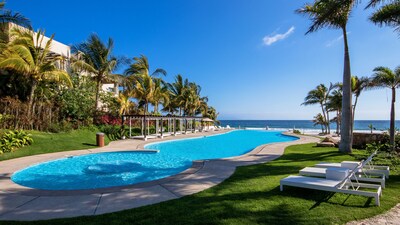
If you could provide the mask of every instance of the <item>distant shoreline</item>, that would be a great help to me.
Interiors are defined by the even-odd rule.
[[[220,120],[221,126],[225,127],[228,125],[233,128],[237,128],[258,129],[266,129],[267,127],[271,130],[291,130],[295,129],[305,133],[317,133],[321,132],[320,126],[314,126],[313,122],[309,120]],[[371,132],[369,127],[371,123],[374,126],[373,133],[379,133],[388,132],[390,120],[356,120],[354,126],[354,131],[357,132],[363,132],[361,133]],[[334,133],[336,130],[336,123],[331,123],[330,127],[331,129],[331,133]],[[400,128],[400,120],[397,120],[395,126]]]

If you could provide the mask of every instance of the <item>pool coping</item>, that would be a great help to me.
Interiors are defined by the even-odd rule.
[[[104,152],[129,151],[143,151],[143,146],[151,143],[160,142],[160,139],[152,139],[147,141],[133,140],[124,140],[112,142],[107,147],[92,149],[53,153],[25,157],[3,161],[0,174],[0,216],[0,220],[34,220],[94,215],[118,211],[178,198],[205,190],[220,183],[234,173],[236,167],[256,164],[268,162],[281,156],[287,146],[313,142],[318,142],[318,138],[306,136],[283,133],[286,135],[300,138],[289,142],[281,142],[262,145],[243,155],[220,159],[203,160],[193,161],[192,166],[181,173],[157,180],[123,186],[84,190],[42,190],[25,187],[12,182],[10,178],[13,173],[21,169],[31,165],[64,157]],[[39,197],[48,201],[55,201],[67,198],[71,199],[76,198],[81,198],[93,200],[96,204],[93,213],[79,210],[67,213],[50,213],[58,208],[45,209],[49,212],[36,214],[32,206],[35,203],[43,208],[45,203],[40,204]],[[127,201],[136,201],[138,198],[122,200],[119,207],[109,207],[101,205],[102,197],[110,199],[112,195],[119,196],[131,195],[135,192],[140,192],[147,193],[148,190],[153,190],[162,194],[151,193],[150,197],[146,199],[139,198],[144,204],[137,203],[131,204]],[[173,140],[191,138],[220,134],[230,132],[225,130],[225,131],[202,133],[183,135],[167,138],[163,140]],[[7,207],[7,205],[2,203],[3,199],[7,199],[7,195],[16,197],[30,199],[15,207]],[[22,212],[25,208],[29,208],[30,213],[26,213]],[[126,150],[128,145],[130,150]]]

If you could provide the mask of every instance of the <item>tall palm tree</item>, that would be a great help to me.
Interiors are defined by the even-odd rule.
[[[154,79],[154,84],[153,97],[151,102],[154,106],[154,113],[158,114],[159,112],[158,108],[160,103],[163,104],[164,107],[168,105],[170,100],[169,97],[170,97],[169,93],[170,94],[168,89],[164,81],[160,79],[156,79],[155,81]]]
[[[323,116],[325,122],[323,126],[327,129],[323,129],[327,131],[328,131],[328,120],[326,106],[327,98],[329,94],[328,89],[324,84],[320,84],[314,89],[310,91],[309,91],[302,104],[303,105],[307,106],[308,105],[312,105],[319,104],[321,108],[322,112],[322,118]]]
[[[371,83],[371,86],[379,88],[390,88],[392,92],[391,110],[390,123],[390,144],[393,151],[395,147],[395,112],[396,92],[396,88],[400,87],[400,66],[393,71],[390,69],[386,67],[377,67],[373,70],[374,72]]]
[[[184,95],[185,89],[189,86],[189,82],[188,79],[183,79],[182,75],[178,74],[175,78],[175,82],[168,84],[167,85],[170,92],[170,107],[174,108],[175,107],[179,109],[179,115],[182,116],[184,105],[184,98],[183,93]]]
[[[328,100],[326,104],[327,111],[335,111],[336,113],[336,117],[331,120],[336,122],[336,133],[338,134],[340,133],[340,129],[341,119],[340,119],[342,104],[342,91],[340,87],[332,91],[331,95],[328,96]]]
[[[185,115],[194,116],[200,113],[204,113],[208,108],[208,107],[207,103],[208,99],[207,97],[201,97],[201,87],[195,83],[194,82],[190,82],[188,86],[185,88],[183,96],[184,96],[184,111]]]
[[[133,57],[134,62],[125,70],[124,74],[128,76],[133,82],[133,86],[131,88],[131,93],[134,98],[138,99],[138,101],[143,103],[144,107],[144,121],[146,121],[146,113],[148,112],[148,107],[151,102],[154,102],[154,98],[155,82],[162,80],[157,76],[167,74],[164,69],[158,68],[152,73],[150,73],[150,66],[147,57],[143,55],[139,57]],[[146,139],[146,122],[144,124],[144,136]]]
[[[354,129],[354,123],[356,108],[358,101],[358,99],[363,91],[368,87],[370,83],[370,79],[367,77],[362,77],[360,78],[356,76],[352,76],[351,84],[352,88],[352,92],[355,98],[353,106],[352,125],[352,133]]]
[[[44,41],[44,32],[38,31],[35,35],[32,31],[26,30],[14,29],[9,33],[12,37],[12,41],[8,43],[6,49],[0,56],[0,69],[9,69],[18,73],[25,75],[29,81],[30,87],[30,91],[28,99],[28,116],[30,119],[35,95],[35,90],[40,82],[52,81],[61,82],[69,86],[73,85],[67,72],[58,68],[57,64],[65,59],[61,56],[53,56],[50,51],[54,35],[52,35],[48,41]]]
[[[113,72],[117,69],[119,65],[123,63],[123,60],[112,55],[114,46],[114,42],[110,37],[106,44],[101,40],[99,36],[95,34],[91,34],[86,41],[77,45],[73,46],[72,50],[78,55],[78,60],[74,60],[71,64],[72,68],[76,70],[82,70],[90,74],[96,82],[96,86],[95,107],[96,110],[100,108],[100,93],[102,84],[108,81],[112,80],[117,77]]]
[[[381,26],[384,25],[391,26],[395,28],[395,31],[400,32],[400,1],[396,0],[385,1],[389,3],[383,6],[374,12],[370,17],[370,19],[372,22]],[[374,7],[378,5],[379,3],[384,2],[383,0],[371,0],[367,7]]]
[[[343,34],[344,48],[344,60],[343,83],[343,90],[342,113],[341,140],[339,150],[347,153],[352,152],[352,135],[351,131],[352,115],[352,104],[351,81],[351,76],[350,59],[347,34],[347,23],[351,12],[354,6],[358,2],[355,0],[316,0],[313,5],[307,4],[302,8],[297,10],[298,13],[306,15],[312,20],[312,24],[306,34],[317,31],[320,29],[327,27],[328,28],[341,29]]]

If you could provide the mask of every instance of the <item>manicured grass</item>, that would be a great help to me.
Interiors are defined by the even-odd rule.
[[[299,169],[309,166],[321,161],[331,161],[336,162],[354,159],[353,156],[339,154],[335,148],[318,148],[311,144],[293,146],[287,148],[284,155],[278,159],[269,163],[238,168],[234,175],[221,184],[197,194],[162,203],[105,215],[31,222],[5,222],[1,224],[42,224],[46,225],[53,224],[95,225],[106,224],[230,224],[340,224],[357,219],[361,219],[383,213],[400,201],[400,177],[398,171],[393,171],[386,189],[384,189],[380,207],[374,206],[373,199],[359,196],[340,194],[333,194],[326,192],[287,187],[284,192],[279,192],[279,180],[291,174],[297,174]]]
[[[9,153],[5,153],[0,155],[0,161],[15,158],[32,155],[64,151],[86,149],[92,148],[96,147],[96,133],[100,131],[94,129],[90,130],[91,129],[84,129],[76,130],[68,132],[58,133],[50,133],[34,131],[26,131],[32,135],[34,142],[32,145],[24,147],[13,152]],[[105,137],[105,143],[107,144],[109,141],[107,137]]]

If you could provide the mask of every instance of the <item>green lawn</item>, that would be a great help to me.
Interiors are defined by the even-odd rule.
[[[340,224],[357,219],[361,219],[383,213],[393,207],[400,199],[400,177],[398,172],[393,172],[381,199],[381,207],[374,206],[373,200],[365,197],[340,194],[333,194],[326,192],[295,188],[286,188],[284,192],[279,192],[279,180],[291,174],[296,174],[298,170],[306,166],[310,166],[321,161],[339,161],[353,159],[353,156],[339,154],[335,148],[315,148],[312,144],[292,146],[287,148],[284,155],[278,159],[269,163],[238,168],[234,175],[219,185],[194,195],[153,205],[104,215],[66,219],[20,223],[16,222],[5,222],[1,224],[44,224],[48,225],[53,224],[95,225],[106,224],[230,224]]]
[[[76,130],[68,132],[58,133],[50,133],[34,131],[26,131],[32,135],[34,142],[32,145],[24,147],[13,152],[9,153],[5,153],[0,155],[0,161],[15,158],[32,155],[64,151],[85,149],[94,148],[96,144],[96,133],[100,131],[94,129],[90,130],[91,129],[84,129]],[[109,141],[107,137],[105,137],[105,143],[107,144]]]

